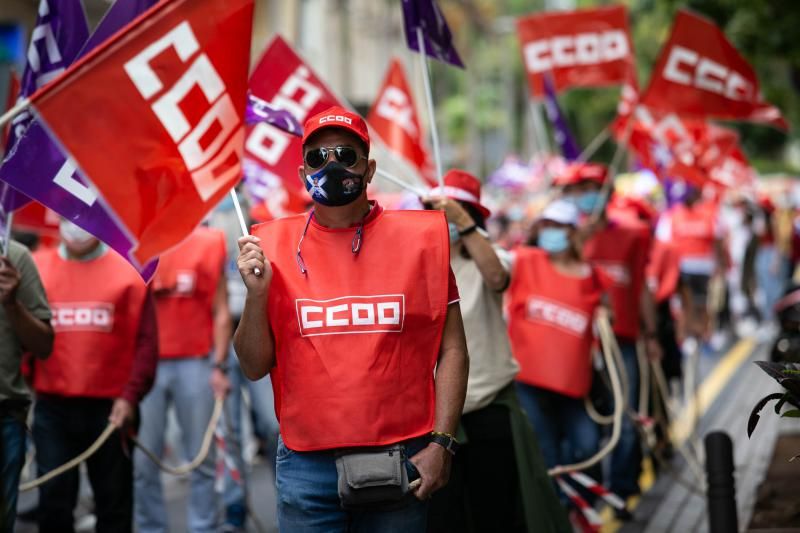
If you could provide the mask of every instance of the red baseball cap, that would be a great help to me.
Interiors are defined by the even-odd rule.
[[[571,163],[567,165],[565,169],[554,178],[553,185],[560,186],[573,185],[583,181],[593,181],[602,185],[606,180],[608,171],[606,165],[591,163],[580,163]]]
[[[357,114],[338,106],[333,106],[313,116],[306,121],[304,128],[304,133],[302,139],[302,144],[305,145],[309,137],[320,130],[328,128],[338,128],[346,130],[354,134],[366,144],[369,150],[370,144],[370,140],[367,126],[364,120]]]
[[[444,188],[436,187],[430,191],[429,196],[434,197],[443,195],[448,198],[468,203],[473,206],[486,218],[490,217],[491,211],[480,203],[481,185],[480,181],[474,176],[462,170],[455,169],[451,169],[443,176]]]

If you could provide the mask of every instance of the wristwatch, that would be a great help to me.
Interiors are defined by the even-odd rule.
[[[222,372],[223,374],[227,374],[228,368],[228,367],[227,363],[223,362],[216,362],[213,364],[213,368],[218,370]]]
[[[468,235],[478,230],[479,228],[477,224],[472,224],[472,225],[464,229],[459,231],[459,235],[463,237],[464,236]]]
[[[455,455],[460,447],[460,445],[454,436],[447,433],[437,432],[431,432],[431,442],[441,446],[449,453],[452,455]]]

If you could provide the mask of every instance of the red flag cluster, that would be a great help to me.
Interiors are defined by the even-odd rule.
[[[644,166],[652,169],[663,177],[680,177],[698,185],[709,182],[724,187],[742,187],[752,185],[755,176],[739,145],[738,137],[734,131],[709,123],[708,119],[739,120],[762,123],[786,130],[788,125],[777,108],[763,101],[755,71],[712,22],[686,11],[678,11],[672,32],[659,57],[650,84],[640,97],[637,87],[634,56],[625,6],[542,13],[518,20],[518,33],[532,97],[541,98],[544,94],[544,76],[550,76],[557,91],[578,87],[600,87],[616,84],[623,85],[618,118],[613,127],[617,141],[630,144]]]

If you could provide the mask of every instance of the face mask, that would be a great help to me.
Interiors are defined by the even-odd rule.
[[[567,230],[564,228],[544,228],[539,231],[537,242],[537,246],[549,253],[559,253],[564,251],[568,248],[570,244]]]
[[[62,220],[59,225],[59,231],[63,240],[71,244],[78,245],[78,246],[86,244],[95,238],[95,237],[70,221],[66,220]]]
[[[593,214],[601,199],[601,195],[600,191],[587,191],[575,197],[575,204],[579,211],[584,214]]]
[[[334,161],[330,163],[315,173],[306,177],[305,186],[314,201],[324,206],[343,206],[351,203],[359,197],[364,189],[364,176],[352,173],[339,163]]]
[[[457,226],[452,223],[448,223],[449,235],[450,243],[453,244],[459,241],[461,237]]]

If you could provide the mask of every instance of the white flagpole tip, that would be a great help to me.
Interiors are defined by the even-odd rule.
[[[424,197],[428,195],[428,192],[421,189],[412,185],[389,173],[381,169],[377,169],[376,174],[381,177],[394,184],[399,186],[404,189],[417,195],[417,196]]]
[[[20,100],[10,109],[3,114],[0,118],[0,128],[4,127],[7,123],[11,121],[15,116],[27,108],[31,106],[31,102],[29,98],[25,98]]]
[[[230,194],[241,230],[243,236],[249,235],[248,229],[238,197],[236,193],[235,187],[230,189]],[[255,268],[253,273],[257,276],[261,276],[261,269]]]

